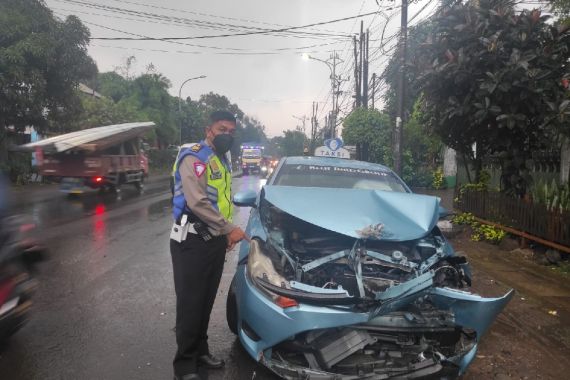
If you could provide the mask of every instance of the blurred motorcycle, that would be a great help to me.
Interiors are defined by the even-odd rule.
[[[0,342],[4,341],[22,327],[28,319],[32,304],[32,296],[38,283],[34,279],[37,263],[45,259],[45,248],[35,239],[35,224],[26,222],[22,216],[6,216],[0,218]]]

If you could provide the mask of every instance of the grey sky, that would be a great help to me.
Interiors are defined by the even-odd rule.
[[[197,99],[199,95],[211,91],[226,95],[246,112],[264,123],[269,136],[280,135],[283,130],[295,128],[299,123],[292,115],[310,117],[312,101],[320,101],[320,120],[331,107],[329,71],[325,64],[312,60],[302,60],[302,52],[310,52],[311,56],[326,60],[334,49],[346,61],[339,66],[344,78],[352,77],[352,42],[348,39],[338,39],[328,36],[303,38],[255,35],[251,36],[187,40],[170,43],[162,41],[121,41],[93,40],[89,50],[101,71],[109,71],[123,64],[127,56],[134,55],[137,59],[135,71],[141,73],[150,62],[172,82],[171,94],[177,96],[180,84],[188,78],[203,75],[208,78],[189,82],[184,87],[182,94]],[[73,14],[81,18],[91,30],[92,37],[134,37],[105,27],[151,37],[178,37],[212,35],[236,32],[218,30],[195,25],[195,20],[263,28],[279,28],[279,25],[296,26],[337,19],[380,10],[387,16],[392,15],[385,32],[385,38],[397,33],[401,16],[389,8],[399,9],[400,2],[365,0],[197,0],[187,1],[165,0],[46,0],[47,5],[60,17]],[[385,16],[377,15],[362,18],[371,31],[371,72],[380,72],[388,57],[378,49],[385,22]],[[315,27],[307,31],[331,34],[349,34],[358,30],[360,21],[349,20]],[[168,21],[143,19],[134,15],[92,8],[92,4],[107,6],[167,16]],[[419,15],[409,23],[413,24],[429,15],[437,2],[422,1],[411,6],[410,19],[420,10]],[[341,98],[341,111],[350,109],[352,84],[349,80],[342,85],[347,95]],[[208,46],[216,49],[184,45],[185,44]],[[311,48],[299,49],[304,46],[325,45]],[[263,55],[250,53],[273,53]]]

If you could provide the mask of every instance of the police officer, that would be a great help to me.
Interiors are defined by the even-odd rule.
[[[215,111],[210,116],[210,122],[206,129],[206,138],[199,143],[183,149],[178,156],[174,176],[173,216],[175,221],[171,233],[170,247],[173,266],[175,288],[177,300],[176,307],[176,331],[177,351],[173,362],[175,380],[199,380],[198,365],[210,368],[222,368],[225,362],[208,351],[207,330],[211,312],[222,274],[226,251],[233,249],[236,244],[246,237],[243,231],[232,223],[233,207],[231,201],[231,164],[226,160],[225,155],[232,145],[236,126],[235,116],[226,111]]]

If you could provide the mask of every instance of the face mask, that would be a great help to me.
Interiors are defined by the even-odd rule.
[[[213,143],[215,150],[216,154],[221,155],[225,154],[231,147],[233,143],[234,139],[232,135],[228,134],[219,134],[213,139]]]

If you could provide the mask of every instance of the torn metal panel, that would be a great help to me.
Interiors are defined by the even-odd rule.
[[[378,292],[376,295],[376,299],[381,301],[407,296],[413,293],[421,291],[433,285],[433,278],[434,274],[430,271],[419,276],[413,279],[408,281],[391,287],[382,292]]]
[[[309,271],[322,265],[336,260],[343,257],[347,256],[348,252],[344,251],[342,251],[326,256],[322,257],[302,266],[302,270],[305,272]]]
[[[418,264],[407,260],[407,259],[400,251],[394,251],[393,256],[395,252],[397,252],[401,255],[397,258],[391,257],[387,255],[380,253],[372,251],[367,251],[367,255],[378,260],[388,263],[392,264],[393,267],[401,269],[409,272],[418,267]]]
[[[300,290],[300,291],[316,293],[342,295],[348,297],[350,296],[347,291],[340,286],[336,289],[332,289],[313,286],[302,283],[295,281],[291,281],[290,284],[291,289]]]
[[[512,298],[515,290],[511,290],[501,297],[493,298],[485,298],[468,292],[447,288],[441,288],[435,287],[429,290],[432,301],[436,306],[445,310],[451,310],[454,312],[457,324],[466,327],[476,330],[478,338],[479,339],[484,335],[492,323]]]

